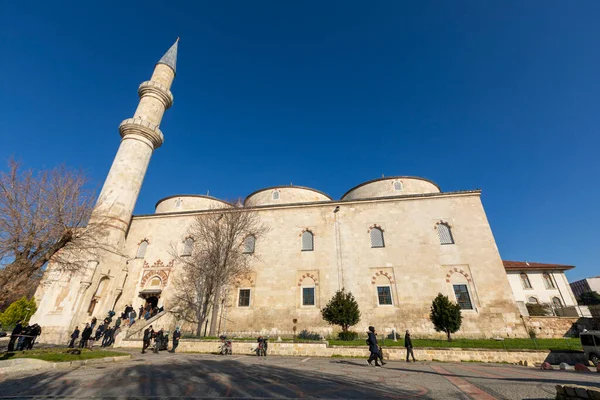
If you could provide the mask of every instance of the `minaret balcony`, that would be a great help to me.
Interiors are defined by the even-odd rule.
[[[138,94],[140,99],[145,96],[150,96],[155,98],[162,102],[166,110],[172,106],[174,99],[172,92],[166,87],[158,82],[152,81],[146,81],[139,85]]]
[[[139,118],[129,118],[122,122],[119,127],[119,131],[122,138],[124,138],[129,135],[138,135],[150,141],[155,149],[161,146],[164,141],[164,137],[159,127],[146,120]]]

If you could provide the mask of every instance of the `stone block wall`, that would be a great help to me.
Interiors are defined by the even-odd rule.
[[[538,338],[551,338],[576,337],[583,329],[592,330],[600,329],[600,318],[583,318],[561,317],[522,317],[527,330],[532,329],[535,331]]]

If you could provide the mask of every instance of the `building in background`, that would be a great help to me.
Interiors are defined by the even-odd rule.
[[[595,276],[570,283],[571,288],[575,296],[578,298],[584,293],[589,292],[595,292],[600,294],[600,276]]]
[[[527,305],[546,305],[549,315],[566,316],[581,316],[575,296],[565,275],[565,271],[575,268],[569,265],[551,264],[522,261],[503,261],[507,276],[518,307],[523,315],[530,315]]]

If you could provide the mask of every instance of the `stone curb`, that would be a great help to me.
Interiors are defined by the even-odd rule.
[[[8,360],[0,362],[0,375],[16,372],[46,369],[67,369],[87,365],[91,365],[108,363],[126,361],[131,359],[131,355],[126,355],[124,356],[106,357],[102,358],[64,362],[52,362],[35,359],[25,358],[21,358],[12,360]],[[9,362],[9,365],[4,366],[2,365]]]

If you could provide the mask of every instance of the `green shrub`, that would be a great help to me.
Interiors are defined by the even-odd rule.
[[[459,305],[450,301],[448,297],[439,293],[437,297],[433,300],[430,311],[430,319],[433,324],[436,331],[446,333],[448,341],[451,341],[451,334],[457,332],[460,328],[462,321],[462,317],[460,307]]]
[[[348,341],[350,341],[358,339],[358,333],[350,331],[342,332],[344,331],[340,332],[339,332],[338,336],[339,340]]]
[[[300,332],[297,336],[298,339],[307,340],[322,340],[322,338],[320,334],[313,332],[309,332],[309,331],[305,329]]]
[[[551,314],[550,309],[550,307],[546,304],[531,303],[527,303],[526,305],[528,312],[530,316],[546,316]]]
[[[358,305],[354,297],[351,292],[346,292],[344,288],[337,291],[327,304],[321,311],[323,319],[331,325],[338,325],[341,327],[343,332],[348,332],[349,327],[357,324],[360,320],[360,313]]]

